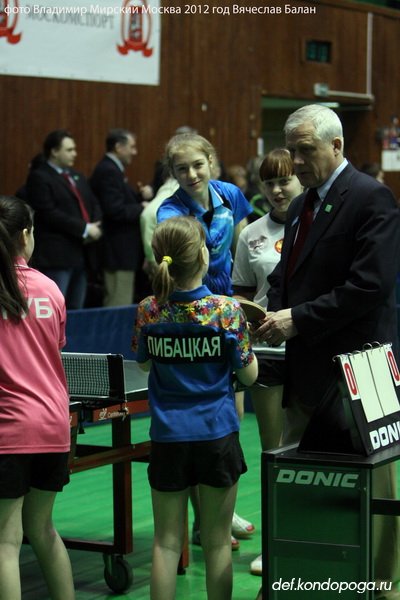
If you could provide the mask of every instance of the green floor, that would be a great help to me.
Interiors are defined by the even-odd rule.
[[[133,584],[125,594],[114,594],[106,584],[103,575],[104,564],[101,553],[70,550],[76,588],[76,600],[103,600],[107,599],[148,600],[152,537],[152,519],[149,489],[146,473],[146,464],[132,463],[134,552],[125,557],[133,571]],[[55,514],[56,525],[62,535],[92,540],[112,540],[112,499],[111,466],[105,466],[74,475],[63,493],[58,496]],[[250,562],[261,552],[260,462],[260,453],[257,426],[254,414],[246,413],[241,430],[241,439],[249,469],[241,479],[236,512],[255,523],[256,531],[251,540],[242,541],[239,551],[233,553],[234,577],[233,600],[255,600],[261,581],[260,577],[252,576],[249,572]],[[177,600],[206,600],[202,548],[190,545],[190,565],[185,574],[178,577]],[[45,586],[30,546],[24,546],[21,555],[21,572],[24,600],[48,600]],[[111,444],[109,424],[87,427],[85,434],[79,438],[80,443]],[[149,418],[140,418],[132,421],[132,441],[139,442],[148,439]]]
[[[122,594],[113,594],[105,583],[103,575],[103,562],[101,553],[70,550],[76,588],[76,600],[104,600],[110,598],[132,600],[148,600],[152,536],[152,516],[145,464],[132,463],[133,487],[133,514],[134,552],[126,557],[133,570],[133,584],[129,591]],[[112,525],[111,466],[106,466],[73,475],[70,483],[58,497],[55,514],[56,526],[62,535],[97,540],[112,540]],[[260,452],[255,414],[245,414],[241,432],[241,439],[249,469],[241,480],[236,512],[255,523],[256,531],[252,540],[241,541],[240,549],[233,553],[234,573],[234,600],[254,600],[261,583],[261,578],[249,574],[249,563],[261,552],[260,466]],[[202,548],[190,545],[190,565],[185,574],[178,577],[177,600],[206,600]],[[37,564],[29,546],[24,546],[21,555],[21,572],[24,600],[47,600],[48,596]],[[77,441],[94,444],[110,444],[110,426],[106,424],[87,428],[85,434]],[[147,418],[132,420],[132,439],[137,442],[147,439],[149,422]]]

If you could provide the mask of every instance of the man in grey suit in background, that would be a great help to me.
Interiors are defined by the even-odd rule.
[[[90,184],[100,203],[103,213],[103,228],[104,232],[102,260],[104,272],[104,281],[105,291],[104,306],[111,307],[131,304],[134,300],[135,292],[135,274],[141,266],[143,261],[143,252],[140,228],[140,215],[146,203],[144,199],[149,197],[147,188],[141,188],[138,194],[129,184],[125,174],[125,168],[131,163],[132,159],[137,153],[137,147],[136,136],[128,130],[122,129],[111,129],[108,134],[106,140],[106,153],[94,169],[90,179]]]

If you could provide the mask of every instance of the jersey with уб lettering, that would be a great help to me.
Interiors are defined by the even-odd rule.
[[[56,284],[42,273],[29,267],[23,258],[17,257],[16,267],[21,290],[27,299],[29,310],[17,324],[4,311],[0,311],[0,334],[2,353],[0,364],[0,453],[13,454],[67,452],[70,447],[69,400],[65,375],[59,350],[65,345],[65,328],[66,316],[65,301],[61,292]]]

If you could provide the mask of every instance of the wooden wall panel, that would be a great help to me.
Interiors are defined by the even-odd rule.
[[[399,89],[398,78],[396,74],[398,70],[398,57],[400,53],[400,18],[389,18],[378,14],[374,18],[374,38],[373,71],[374,92],[376,101],[370,116],[371,137],[376,138],[377,131],[384,126],[388,126],[392,115],[400,116]],[[392,173],[386,173],[385,181],[395,192],[400,199],[400,172]],[[371,149],[371,159],[378,162],[380,158],[380,143],[376,141]],[[362,138],[362,131],[359,136]]]
[[[128,172],[131,181],[150,181],[154,162],[160,155],[167,140],[177,126],[189,123],[213,141],[225,163],[244,162],[256,153],[256,139],[262,132],[261,98],[267,96],[314,101],[313,86],[314,82],[325,82],[332,89],[362,93],[366,92],[366,26],[368,12],[374,12],[372,90],[377,100],[370,111],[343,112],[348,157],[358,166],[365,160],[379,160],[380,148],[375,133],[398,108],[395,76],[400,48],[400,13],[344,0],[321,0],[317,3],[293,0],[289,4],[294,8],[315,6],[318,14],[250,15],[162,15],[161,81],[159,86],[144,86],[4,76],[0,78],[0,109],[2,117],[2,157],[0,163],[0,192],[13,193],[25,180],[29,159],[39,151],[46,132],[59,127],[70,128],[78,145],[77,168],[88,175],[104,150],[104,138],[109,127],[123,126],[137,132],[139,153]],[[333,59],[331,64],[305,63],[303,53],[304,41],[310,38],[333,41]],[[250,5],[255,6],[284,6],[285,2],[273,0],[254,0],[250,2],[209,0],[210,10],[214,6]],[[400,197],[400,186],[396,173],[388,179]]]

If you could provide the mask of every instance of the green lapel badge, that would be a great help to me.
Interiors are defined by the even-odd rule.
[[[330,213],[333,207],[331,204],[327,204],[325,207],[325,212]]]

